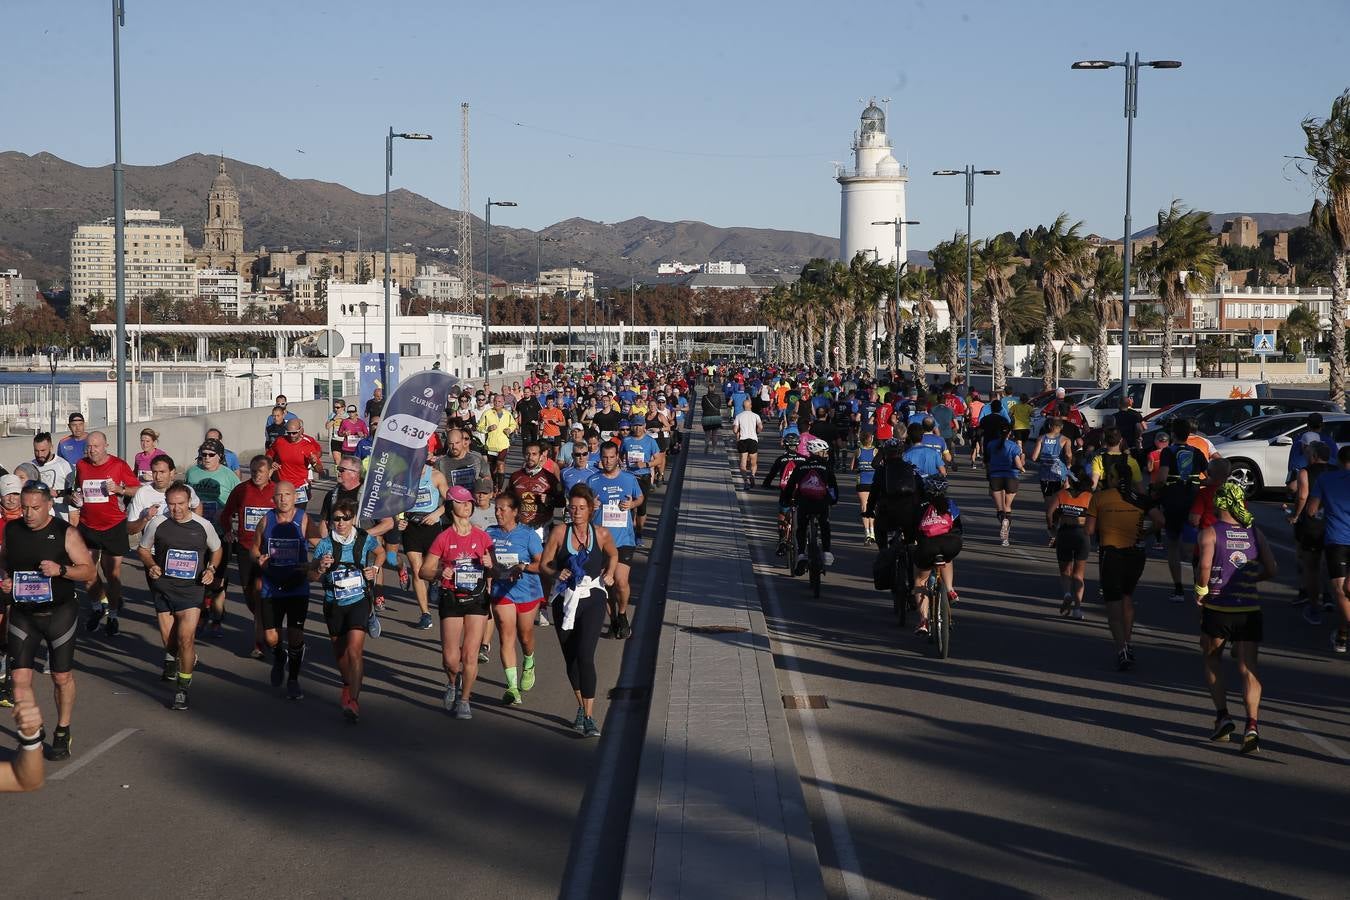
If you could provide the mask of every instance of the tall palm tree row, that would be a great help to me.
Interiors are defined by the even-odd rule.
[[[936,284],[936,293],[947,305],[951,339],[948,343],[948,378],[954,382],[961,368],[956,337],[960,329],[959,323],[964,319],[966,307],[966,270],[967,236],[957,231],[951,240],[938,243],[929,252]]]
[[[1015,295],[1010,276],[1017,268],[1016,248],[1012,241],[1002,235],[989,241],[977,242],[978,254],[974,264],[973,278],[979,283],[991,325],[993,350],[992,365],[992,382],[994,392],[1000,392],[1006,387],[1006,373],[1004,367],[1005,346],[1004,316],[1007,303]]]
[[[1040,351],[1043,371],[1043,389],[1048,390],[1052,387],[1054,368],[1053,344],[1056,323],[1065,316],[1082,288],[1087,269],[1090,247],[1080,233],[1082,221],[1069,225],[1067,213],[1061,213],[1049,227],[1039,228],[1031,234],[1027,243],[1033,269],[1037,272],[1036,280],[1043,296],[1045,316],[1042,330]]]
[[[937,292],[938,282],[931,270],[924,268],[908,269],[902,277],[899,294],[910,303],[917,327],[917,336],[914,363],[915,380],[922,385],[926,375],[926,359],[929,321],[936,315],[933,300]],[[892,336],[893,341],[898,337],[898,333]]]
[[[1347,263],[1350,258],[1350,88],[1333,100],[1330,114],[1325,120],[1307,116],[1301,124],[1305,137],[1305,151],[1311,170],[1309,174],[1318,193],[1310,214],[1310,225],[1330,240],[1334,255],[1330,273],[1331,289],[1331,349],[1329,367],[1329,397],[1344,409],[1346,378],[1345,320],[1347,293]]]
[[[1163,320],[1161,358],[1161,376],[1171,376],[1177,317],[1185,313],[1190,320],[1189,293],[1209,290],[1221,261],[1208,225],[1209,212],[1187,209],[1180,200],[1174,200],[1169,209],[1159,211],[1156,242],[1140,254],[1138,262],[1140,271],[1150,279],[1163,308]]]
[[[1122,315],[1122,305],[1119,291],[1123,282],[1123,263],[1111,247],[1100,247],[1096,252],[1089,275],[1091,304],[1095,327],[1093,334],[1092,352],[1094,375],[1098,387],[1105,388],[1109,385],[1108,331],[1111,326],[1119,321]]]

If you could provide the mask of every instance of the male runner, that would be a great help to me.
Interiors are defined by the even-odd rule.
[[[296,487],[290,482],[284,479],[274,486],[274,508],[266,513],[260,523],[257,539],[250,552],[255,565],[261,570],[265,641],[273,653],[271,685],[278,689],[287,675],[287,697],[293,700],[303,699],[304,695],[298,681],[304,654],[304,626],[308,608],[309,586],[306,577],[309,546],[305,537],[305,511],[297,507]],[[288,625],[287,644],[284,652],[279,639],[283,621]]]
[[[139,478],[126,462],[108,453],[106,435],[100,430],[89,434],[85,457],[76,464],[74,495],[73,501],[80,510],[79,531],[101,570],[102,584],[95,574],[85,586],[92,607],[84,627],[91,632],[96,630],[106,610],[109,618],[105,630],[108,636],[117,635],[119,628],[118,615],[122,606],[121,561],[130,548],[124,499],[133,495],[141,486]]]
[[[637,476],[620,468],[620,449],[607,441],[600,450],[600,470],[592,474],[586,481],[596,495],[596,507],[593,522],[608,528],[613,537],[618,554],[618,562],[613,589],[610,599],[610,636],[620,640],[632,635],[627,613],[631,591],[630,582],[631,562],[636,550],[636,532],[634,528],[634,511],[642,506],[645,496]]]

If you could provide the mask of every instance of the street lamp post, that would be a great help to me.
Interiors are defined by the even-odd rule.
[[[897,217],[891,220],[873,221],[872,225],[893,225],[895,230],[895,289],[893,297],[894,301],[891,318],[891,368],[893,372],[899,367],[898,350],[898,312],[900,299],[900,280],[904,270],[907,266],[907,260],[903,259],[901,255],[903,230],[902,225],[917,225],[922,223],[912,220],[902,220]],[[879,358],[879,345],[876,352]]]
[[[490,270],[490,244],[491,210],[493,206],[504,207],[515,207],[519,205],[515,202],[509,201],[494,201],[489,197],[485,205],[485,233],[484,248],[485,262],[484,266],[485,282],[483,350],[483,357],[482,364],[484,384],[486,390],[489,374],[490,332],[491,298],[492,284]]]
[[[261,350],[256,346],[250,346],[246,349],[250,356],[250,372],[249,376],[250,382],[250,410],[255,406],[256,364],[256,360]]]
[[[1132,242],[1131,210],[1133,122],[1137,114],[1137,90],[1139,69],[1143,66],[1161,69],[1179,69],[1183,63],[1173,60],[1157,60],[1141,62],[1137,51],[1132,56],[1128,53],[1123,61],[1099,60],[1088,60],[1073,62],[1071,69],[1096,70],[1121,67],[1125,70],[1125,93],[1124,114],[1127,122],[1123,268],[1121,356],[1121,382],[1123,392],[1129,376],[1129,327],[1131,284]]]
[[[972,316],[973,294],[972,271],[972,210],[974,199],[974,180],[976,175],[996,176],[1000,174],[1000,170],[976,170],[971,163],[961,170],[947,169],[934,171],[933,175],[942,176],[965,175],[967,222],[966,241],[967,245],[966,260],[966,300],[964,328],[965,332],[966,350],[964,372],[966,389],[968,393],[971,387],[970,345],[972,333]],[[1002,365],[1002,360],[991,360],[991,393],[993,382],[993,364]]]
[[[541,280],[542,276],[541,261],[541,248],[543,242],[561,243],[561,239],[549,238],[537,234],[536,269],[536,330],[535,353],[536,360],[538,360],[541,344],[541,305],[542,289]]]
[[[393,142],[395,138],[424,141],[433,140],[430,134],[406,132],[402,133],[395,133],[391,125],[386,138],[386,182],[384,196],[384,225],[385,237],[383,286],[384,290],[384,344],[381,359],[381,385],[386,397],[392,396],[392,386],[388,381],[391,337],[391,327],[390,230],[389,225],[390,213],[389,206],[390,184],[393,167]]]
[[[120,87],[120,29],[125,25],[125,0],[112,0],[114,121],[115,155],[113,170],[114,203],[115,305],[115,361],[117,388],[117,428],[116,432],[117,456],[126,458],[127,442],[126,301],[125,290],[125,221],[124,178],[122,155]]]
[[[48,360],[51,374],[50,389],[50,426],[49,433],[56,434],[57,409],[56,396],[56,375],[61,348],[53,345],[47,348]]]

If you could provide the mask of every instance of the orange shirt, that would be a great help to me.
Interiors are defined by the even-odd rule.
[[[545,406],[540,412],[541,433],[544,438],[556,438],[561,435],[562,427],[565,423],[565,417],[562,410],[556,407]]]

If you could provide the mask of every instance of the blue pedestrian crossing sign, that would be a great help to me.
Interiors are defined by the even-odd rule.
[[[958,338],[958,358],[978,358],[980,349],[980,341],[978,337],[970,338]]]
[[[1268,333],[1262,333],[1253,336],[1253,349],[1256,354],[1275,354],[1277,351],[1274,344],[1275,335]]]

